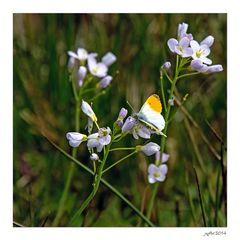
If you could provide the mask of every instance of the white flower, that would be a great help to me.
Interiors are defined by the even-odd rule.
[[[87,136],[83,134],[76,132],[68,132],[66,135],[67,140],[69,141],[69,145],[72,147],[78,147],[81,143],[82,142],[87,140]]]
[[[113,53],[109,52],[107,53],[103,56],[101,60],[102,60],[102,64],[103,63],[108,67],[114,63],[117,59],[115,55]]]
[[[93,56],[89,57],[88,58],[88,67],[91,74],[100,78],[105,77],[107,74],[108,69],[106,65],[104,63],[98,62],[97,61],[95,57]]]
[[[165,180],[168,169],[167,165],[165,164],[161,164],[159,167],[154,164],[150,164],[148,168],[148,179],[149,183],[152,183],[150,184],[157,182],[155,181],[163,182]]]
[[[76,53],[72,51],[68,51],[68,55],[73,58],[77,59],[81,61],[85,61],[88,57],[88,52],[83,48],[78,48],[77,53]]]
[[[84,113],[90,118],[91,118],[92,121],[95,122],[97,121],[97,118],[91,107],[86,101],[82,100],[82,103],[81,108]]]
[[[203,63],[210,64],[208,65],[212,64],[212,60],[206,57],[210,54],[210,49],[208,45],[204,44],[199,45],[199,43],[197,41],[193,40],[190,42],[191,49],[192,47],[193,53],[192,57],[194,60],[198,59]]]

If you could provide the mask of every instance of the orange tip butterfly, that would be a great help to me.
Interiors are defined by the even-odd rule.
[[[165,121],[162,115],[161,116],[162,109],[162,105],[159,96],[156,94],[152,94],[154,95],[149,96],[145,103],[143,105],[138,113],[136,113],[138,120],[142,122],[152,129],[158,134],[162,135],[166,137],[166,135],[161,131],[164,129],[165,125]]]

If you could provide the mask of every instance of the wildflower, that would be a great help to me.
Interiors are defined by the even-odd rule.
[[[184,37],[179,41],[173,38],[169,39],[167,43],[170,50],[174,53],[176,53],[184,58],[187,57],[189,57],[193,55],[193,51],[191,47],[189,47],[190,39],[186,37]]]
[[[195,70],[199,72],[204,72],[211,73],[223,71],[223,69],[222,65],[219,64],[215,65],[207,66],[206,64],[202,63],[202,61],[198,59],[194,60],[191,61],[191,66],[193,70]]]
[[[106,65],[108,67],[113,64],[116,60],[117,59],[115,55],[113,53],[109,52],[107,53],[103,56],[101,60],[102,60],[102,63]]]
[[[195,70],[199,72],[206,72],[208,70],[208,66],[201,61],[200,59],[195,59],[197,60],[192,60],[191,62],[191,66],[193,70]]]
[[[100,144],[98,140],[99,134],[97,133],[95,133],[88,136],[87,148],[88,146],[89,150],[91,148],[96,148],[97,150],[97,152],[101,152],[103,148],[103,145]]]
[[[104,63],[98,62],[97,61],[95,57],[93,56],[89,57],[88,58],[88,67],[91,74],[100,78],[105,77],[107,74],[108,69],[106,65]]]
[[[84,66],[80,66],[77,74],[78,80],[78,84],[80,88],[83,84],[83,81],[86,75],[87,71],[86,67]]]
[[[152,183],[150,184],[157,182],[155,181],[163,182],[165,180],[168,169],[167,165],[166,164],[162,164],[159,166],[154,165],[156,164],[150,164],[148,168],[148,179],[149,183]]]
[[[150,156],[154,154],[155,154],[160,151],[160,146],[158,144],[151,142],[150,142],[145,145],[140,147],[142,148],[140,149],[146,156]]]
[[[99,140],[100,144],[104,145],[102,146],[108,145],[111,141],[111,135],[110,137],[111,130],[108,126],[107,128],[100,128],[98,132],[99,136]]]
[[[205,38],[205,39],[200,42],[200,45],[207,45],[209,48],[213,45],[214,41],[214,37],[210,35],[209,36]]]
[[[111,138],[110,133],[111,131],[109,127],[105,128],[100,128],[98,132],[90,135],[88,137],[87,147],[90,148],[94,148],[94,146],[97,150],[97,152],[101,152],[104,146],[109,144],[111,142]]]
[[[108,75],[106,76],[102,79],[101,80],[99,83],[99,84],[101,88],[105,88],[109,85],[113,78],[113,77]]]
[[[151,136],[151,130],[142,124],[138,122],[133,128],[132,132],[133,136],[135,139],[139,139],[139,137],[146,139],[149,139]]]
[[[122,107],[119,113],[117,121],[116,121],[118,126],[121,127],[123,126],[123,121],[127,115],[128,111],[127,109],[123,108]]]
[[[99,160],[99,157],[96,153],[92,153],[90,156],[90,160],[95,161]]]
[[[161,162],[163,163],[167,162],[170,156],[171,155],[164,153],[162,153],[159,151],[157,153],[156,151],[155,157],[156,161],[159,161],[160,159],[161,154],[162,154],[162,157]]]
[[[73,69],[75,64],[75,58],[74,57],[70,57],[68,61],[68,69],[70,73]]]
[[[208,67],[207,71],[208,73],[219,72],[223,71],[223,69],[222,65],[218,64],[217,65],[213,65],[209,66]]]
[[[88,52],[83,48],[78,48],[77,53],[76,53],[72,51],[68,51],[68,55],[73,58],[76,59],[80,60],[81,61],[85,61],[88,57]]]
[[[174,106],[174,98],[175,100],[174,95],[172,98],[168,100],[168,104],[171,106]]]
[[[129,116],[124,123],[122,127],[122,131],[123,133],[126,132],[130,132],[135,124],[136,123],[136,119],[131,116]]]
[[[76,132],[68,132],[66,135],[67,140],[69,141],[69,145],[72,147],[78,147],[81,143],[82,142],[87,140],[87,136],[83,134]]]
[[[88,122],[87,126],[88,130],[88,134],[91,134],[93,127],[93,122],[91,118],[88,118]]]
[[[88,103],[83,100],[82,99],[82,103],[81,108],[84,113],[90,118],[91,118],[92,121],[95,122],[97,121],[97,118],[91,107]]]
[[[178,40],[180,41],[182,38],[187,37],[190,41],[194,39],[193,38],[192,34],[187,34],[188,24],[187,24],[183,22],[183,23],[178,25]]]
[[[161,67],[162,69],[166,70],[170,69],[171,65],[172,64],[168,61],[164,63]]]
[[[202,61],[204,63],[208,64],[208,65],[212,64],[212,60],[206,57],[210,54],[210,49],[208,45],[204,44],[203,44],[198,45],[200,44],[196,41],[194,40],[193,39],[190,43],[190,45],[193,51],[192,57],[194,60],[198,59]],[[207,43],[207,40],[206,41]]]

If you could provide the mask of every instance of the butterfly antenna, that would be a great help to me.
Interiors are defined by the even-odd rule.
[[[130,108],[131,108],[133,112],[135,112],[134,108],[132,106],[129,102],[128,99],[126,102]]]

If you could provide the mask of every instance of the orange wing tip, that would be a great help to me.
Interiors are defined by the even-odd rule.
[[[160,113],[162,112],[162,104],[161,104],[159,96],[155,94],[152,95],[148,98],[146,102],[147,102],[147,103],[150,107],[153,110]]]

